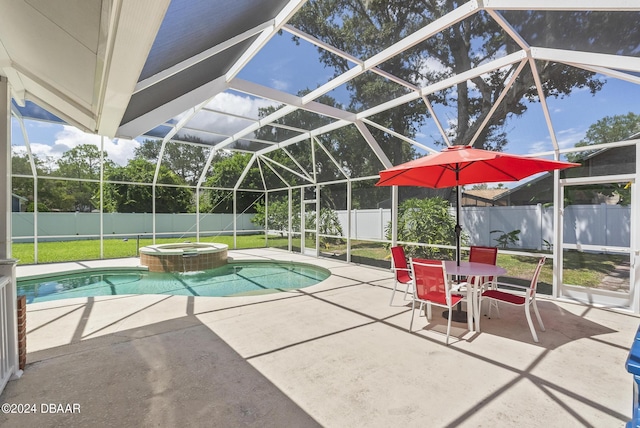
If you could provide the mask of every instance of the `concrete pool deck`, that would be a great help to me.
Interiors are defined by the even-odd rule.
[[[633,315],[566,302],[541,300],[539,306],[547,332],[539,332],[540,344],[533,343],[522,309],[501,305],[501,318],[482,319],[480,333],[468,333],[466,325],[454,323],[449,347],[444,345],[446,324],[437,311],[428,330],[425,319],[416,317],[413,334],[408,332],[411,310],[402,302],[402,293],[397,293],[394,307],[387,305],[394,279],[389,271],[303,256],[273,249],[229,250],[232,259],[265,259],[302,261],[331,269],[332,277],[318,285],[297,291],[269,295],[219,298],[180,296],[115,296],[73,299],[28,305],[27,366],[21,379],[10,381],[0,397],[0,403],[36,403],[38,414],[0,414],[1,427],[114,426],[396,427],[423,426],[435,427],[474,426],[500,427],[569,426],[622,427],[631,418],[633,381],[624,368],[640,319]],[[18,276],[85,266],[139,265],[138,258],[18,267]],[[80,404],[80,413],[42,413],[42,404]]]

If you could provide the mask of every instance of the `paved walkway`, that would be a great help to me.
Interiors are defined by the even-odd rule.
[[[598,288],[613,291],[624,292],[628,293],[630,285],[630,262],[626,261],[628,262],[623,262],[619,265],[608,275],[604,278]]]
[[[572,426],[623,427],[631,415],[633,382],[624,365],[640,319],[632,315],[564,302],[542,301],[539,306],[547,330],[539,333],[540,343],[533,342],[522,311],[506,306],[501,307],[501,318],[482,319],[482,333],[469,334],[465,324],[454,324],[450,346],[444,346],[444,320],[437,315],[430,323],[418,317],[412,334],[407,329],[412,314],[399,295],[393,307],[387,305],[393,280],[389,271],[350,265],[335,260],[310,258],[277,250],[232,251],[235,259],[301,260],[325,266],[332,271],[332,277],[318,285],[294,292],[226,298],[175,296],[106,296],[35,304],[28,307],[28,365],[21,379],[10,382],[0,397],[1,403],[34,403],[40,411],[42,404],[78,404],[81,413],[0,414],[0,427],[134,427],[143,426],[304,427],[311,426],[340,427],[567,427]],[[117,262],[137,264],[136,258]]]

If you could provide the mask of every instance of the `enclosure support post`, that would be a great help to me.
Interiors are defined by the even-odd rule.
[[[34,263],[38,265],[38,205],[38,176],[33,154],[31,150],[31,145],[27,131],[22,117],[17,117],[17,120],[20,126],[29,160],[33,182],[33,231]]]
[[[265,190],[264,197],[265,217],[264,221],[265,239],[265,247],[269,248],[268,247],[268,209],[269,211],[268,196],[269,192]]]
[[[640,220],[638,220],[640,204],[640,166],[640,144],[636,144],[636,169],[635,180],[631,184],[631,201],[630,230],[630,246],[631,250],[630,259],[630,276],[629,281],[631,297],[632,299],[631,304],[633,312],[637,314],[640,313]]]
[[[234,188],[233,195],[233,249],[237,249],[237,192]]]
[[[391,186],[391,222],[392,220],[391,229],[391,238],[392,246],[397,246],[398,224],[398,206],[399,202],[398,199],[399,193],[398,186]]]
[[[555,238],[553,248],[553,272],[552,295],[553,298],[558,298],[560,294],[563,264],[562,256],[563,252],[562,245],[563,241],[564,197],[564,186],[560,186],[560,174],[558,170],[553,171],[554,183],[554,194],[553,198],[554,220],[554,236]]]
[[[320,253],[320,221],[321,223],[320,214],[320,186],[316,184],[315,189],[315,198],[316,220],[315,230],[316,234],[315,251],[316,257],[319,257]]]
[[[347,180],[347,198],[346,202],[347,208],[347,233],[346,231],[347,236],[346,251],[347,251],[346,256],[346,261],[351,264],[351,252],[352,220],[352,209],[351,211],[352,205],[352,184],[351,180]]]
[[[152,242],[155,246],[156,242],[156,214],[155,216],[156,210],[156,185],[152,183]]]
[[[300,215],[300,222],[301,240],[300,242],[301,254],[305,254],[305,238],[306,228],[305,207],[304,196],[305,188],[301,186],[300,190],[301,194]]]
[[[292,218],[293,214],[292,209],[293,204],[292,203],[292,190],[290,186],[288,189],[288,251],[291,252],[292,250]]]
[[[104,201],[103,197],[104,185],[104,136],[101,136],[100,155],[100,172],[99,195],[99,207],[100,217],[99,221],[100,227],[100,232],[99,236],[100,242],[100,259],[104,259]]]
[[[11,259],[11,240],[12,230],[11,223],[12,217],[11,176],[11,100],[10,89],[7,78],[0,76],[0,165],[0,177],[0,393],[10,377],[19,377],[22,373],[19,367],[16,273],[15,268],[16,261]]]
[[[196,242],[200,242],[200,191],[199,182],[196,188],[195,194],[196,202]]]
[[[11,256],[11,236],[12,232],[11,221],[12,204],[11,189],[11,114],[10,104],[11,100],[10,90],[7,78],[0,76],[0,170],[2,173],[0,176],[0,193],[1,197],[0,208],[0,259],[9,259]]]

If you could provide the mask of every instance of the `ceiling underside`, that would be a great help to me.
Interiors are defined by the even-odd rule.
[[[640,84],[640,31],[626,27],[619,22],[640,22],[640,4],[626,0],[582,1],[497,0],[471,1],[445,11],[422,26],[400,34],[375,50],[356,56],[292,25],[295,15],[315,3],[298,0],[139,0],[132,2],[113,0],[79,0],[53,3],[47,0],[2,0],[0,6],[0,73],[10,80],[15,112],[25,117],[67,122],[87,131],[111,137],[132,138],[143,136],[204,145],[217,149],[249,151],[259,156],[349,126],[355,127],[384,168],[392,164],[370,131],[374,128],[426,151],[434,150],[376,121],[380,115],[411,103],[420,103],[445,144],[453,144],[444,119],[439,118],[434,99],[447,91],[455,92],[459,84],[478,85],[479,79],[504,78],[504,91],[497,95],[483,123],[476,124],[477,130],[464,144],[473,144],[490,118],[507,98],[513,81],[527,73],[532,74],[531,96],[539,100],[555,151],[559,149],[544,94],[546,82],[538,74],[545,63],[559,64],[635,85]],[[424,55],[424,46],[459,25],[472,24],[476,18],[493,21],[504,40],[491,56],[457,69],[443,67],[429,79],[392,75],[391,64],[403,54]],[[260,72],[253,69],[262,50],[284,36],[347,63],[348,69],[301,89],[267,84],[251,78]],[[329,103],[322,97],[352,91],[350,84],[363,77],[378,79],[393,87],[388,96],[364,103]],[[597,30],[586,37],[583,31],[558,25],[570,18],[575,22],[598,22]],[[226,101],[242,97],[269,109],[242,112]],[[302,110],[316,118],[303,127],[299,121],[287,120]],[[482,37],[470,41],[480,46]]]

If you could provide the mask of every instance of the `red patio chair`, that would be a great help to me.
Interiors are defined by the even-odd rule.
[[[487,264],[496,265],[497,259],[498,249],[497,247],[477,246],[470,246],[469,262],[483,263]],[[486,278],[478,278],[479,282],[479,287],[484,287],[488,283],[495,283],[495,277],[488,277]],[[458,291],[462,291],[467,286],[467,282],[460,282],[455,288]]]
[[[487,299],[497,302],[502,302],[518,306],[524,306],[525,314],[532,335],[535,342],[539,341],[531,318],[530,309],[532,305],[542,332],[546,330],[545,329],[536,304],[536,293],[537,285],[541,269],[545,262],[546,258],[542,256],[535,270],[529,286],[525,287],[513,284],[501,282],[496,283],[498,288],[494,289],[490,289],[483,292],[480,298],[480,309],[482,306],[482,302]],[[524,294],[517,294],[511,291],[506,291],[499,288],[500,285],[524,291]],[[488,316],[491,317],[491,306],[490,304]]]
[[[411,276],[411,272],[407,264],[406,255],[402,246],[396,246],[391,248],[392,260],[392,269],[395,273],[395,282],[393,291],[391,296],[390,307],[393,303],[393,299],[399,283],[405,285],[404,299],[406,302],[409,288],[413,284],[413,280]]]
[[[451,310],[463,300],[463,296],[451,293],[451,283],[448,279],[443,261],[436,260],[416,259],[411,258],[411,268],[414,275],[414,289],[412,305],[412,317],[409,331],[412,331],[416,303],[420,303],[419,310],[421,311],[426,304],[426,317],[428,321],[431,317],[431,305],[447,308],[451,314]],[[447,346],[450,334],[452,316],[448,316],[446,339]]]
[[[472,262],[483,263],[487,264],[496,265],[497,261],[498,247],[474,246],[470,247],[470,252],[469,261]],[[479,283],[479,290],[483,290],[485,286],[489,285],[493,288],[495,288],[494,283],[495,285],[496,277],[486,277],[484,278],[479,278],[480,282]]]
[[[475,246],[471,246],[470,249],[469,262],[475,262],[495,265],[497,260],[498,247]]]

